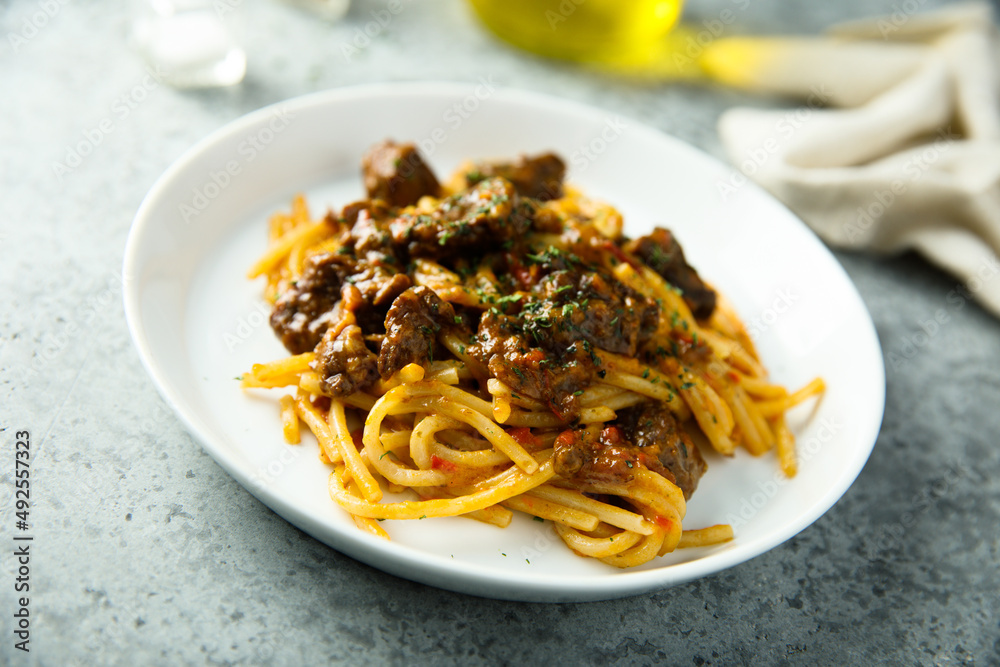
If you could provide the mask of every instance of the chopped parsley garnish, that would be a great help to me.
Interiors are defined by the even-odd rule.
[[[503,306],[507,304],[511,304],[516,303],[521,300],[522,296],[521,294],[513,294],[511,295],[503,296],[496,299],[496,304]],[[490,297],[491,299],[494,297]]]

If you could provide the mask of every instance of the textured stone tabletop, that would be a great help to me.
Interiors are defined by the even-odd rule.
[[[721,157],[714,127],[720,111],[736,103],[767,104],[726,90],[681,86],[648,86],[602,78],[518,54],[487,37],[458,0],[412,2],[349,63],[341,48],[385,1],[357,2],[345,21],[331,26],[274,0],[227,1],[249,58],[246,81],[230,89],[183,93],[150,79],[127,42],[129,15],[120,2],[90,3],[55,0],[7,0],[0,16],[0,274],[2,281],[0,360],[4,510],[0,534],[0,664],[402,664],[1000,664],[1000,446],[1000,323],[954,293],[956,282],[914,256],[886,259],[838,254],[872,313],[887,360],[887,403],[882,431],[870,461],[844,498],[815,524],[781,546],[742,565],[692,583],[631,599],[585,604],[526,604],[472,598],[400,580],[343,556],[289,525],[248,493],[207,456],[160,399],[129,340],[121,304],[120,266],[131,217],[154,180],[188,147],[225,123],[261,106],[308,92],[370,81],[439,80],[473,81],[490,74],[502,85],[547,92],[637,118]],[[941,4],[932,0],[854,0],[832,3],[801,0],[689,0],[689,17],[699,19],[739,5],[739,30],[762,33],[814,32],[836,20]],[[28,428],[32,438],[31,653],[14,650],[15,558],[12,554],[14,432]],[[100,140],[67,172],[54,169],[89,133]],[[928,337],[920,326],[937,316],[946,320]]]

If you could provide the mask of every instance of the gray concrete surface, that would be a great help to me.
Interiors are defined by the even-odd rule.
[[[461,664],[1000,664],[1000,604],[997,535],[1000,524],[1000,324],[974,305],[947,299],[956,282],[913,256],[885,259],[839,254],[873,314],[885,352],[903,359],[889,364],[885,422],[872,458],[847,495],[817,523],[778,549],[717,575],[658,593],[611,602],[555,605],[507,603],[463,596],[400,580],[342,556],[284,522],[227,476],[198,446],[161,402],[128,339],[117,278],[131,217],[150,184],[190,145],[226,122],[261,106],[302,93],[373,80],[473,80],[489,72],[505,85],[543,91],[629,114],[721,156],[713,125],[721,110],[735,103],[767,104],[718,89],[638,85],[604,79],[514,53],[483,35],[459,1],[413,2],[349,64],[339,48],[382,2],[358,3],[347,21],[332,28],[271,0],[232,1],[250,59],[247,80],[229,91],[183,92],[156,85],[123,118],[114,105],[143,83],[143,64],[126,47],[126,4],[9,0],[0,13],[0,277],[0,362],[4,516],[0,531],[0,663],[9,664]],[[30,429],[34,444],[30,655],[13,649],[12,463],[15,430]],[[817,3],[806,0],[691,0],[691,16],[710,17],[733,3],[743,7],[739,27],[754,32],[815,31],[835,19],[854,18],[906,4],[888,0]],[[114,127],[73,172],[56,177],[52,164],[107,118]],[[57,8],[35,35],[14,47],[9,37],[45,7]],[[949,319],[932,337],[920,339],[921,324],[942,309]]]

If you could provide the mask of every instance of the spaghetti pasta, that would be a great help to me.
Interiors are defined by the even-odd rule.
[[[503,528],[520,512],[550,523],[572,552],[618,567],[634,567],[678,548],[710,546],[734,539],[731,526],[682,529],[687,504],[707,466],[696,443],[703,442],[726,457],[741,448],[758,457],[774,449],[781,468],[789,477],[796,473],[794,438],[784,416],[788,409],[825,391],[820,378],[791,393],[770,381],[735,310],[696,274],[670,232],[660,228],[634,241],[621,235],[622,219],[616,210],[563,185],[564,163],[552,153],[510,162],[468,164],[443,188],[412,145],[387,142],[374,147],[364,161],[368,198],[314,221],[302,196],[294,198],[291,212],[271,218],[268,248],[248,274],[266,279],[265,295],[273,305],[271,324],[292,356],[253,366],[241,379],[245,390],[291,388],[279,401],[285,441],[297,444],[301,422],[317,437],[321,461],[330,467],[329,494],[362,531],[388,539],[381,521],[463,516]],[[417,499],[384,497],[404,492]]]

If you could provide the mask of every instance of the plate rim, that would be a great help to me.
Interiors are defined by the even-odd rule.
[[[776,198],[752,181],[746,184],[755,197],[764,197],[785,210],[805,231],[820,252],[828,255],[864,318],[864,335],[870,339],[877,375],[878,416],[860,436],[865,441],[840,483],[830,487],[811,511],[786,524],[777,534],[747,555],[744,548],[718,552],[710,559],[701,558],[650,570],[619,572],[613,576],[596,578],[576,575],[555,579],[546,574],[518,573],[514,581],[493,573],[478,571],[462,562],[453,560],[446,571],[438,561],[439,557],[401,544],[391,545],[357,530],[350,534],[315,521],[269,488],[253,484],[236,454],[213,444],[213,436],[192,419],[152,352],[142,319],[138,258],[142,238],[160,198],[177,176],[184,173],[207,149],[270,118],[276,109],[304,110],[309,107],[348,103],[357,99],[382,96],[461,97],[472,94],[476,84],[436,81],[370,83],[316,92],[275,102],[225,123],[188,148],[159,176],[140,204],[131,224],[123,258],[122,271],[124,309],[129,332],[142,364],[161,397],[208,454],[248,492],[292,524],[337,551],[389,573],[429,585],[478,596],[521,601],[588,601],[626,597],[661,589],[717,573],[771,551],[810,526],[833,507],[854,483],[873,451],[884,418],[886,385],[884,360],[874,322],[856,286],[832,252],[803,221]],[[665,140],[682,151],[697,153],[701,159],[725,166],[720,160],[702,150],[626,114],[551,95],[498,85],[491,98],[521,106],[545,106],[550,110],[592,118],[613,113],[629,122],[629,129]]]

